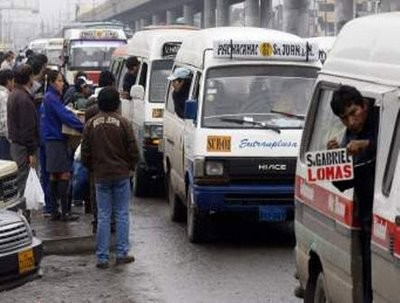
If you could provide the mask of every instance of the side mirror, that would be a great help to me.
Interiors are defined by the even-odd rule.
[[[195,121],[197,117],[197,112],[198,104],[197,100],[187,100],[185,103],[185,108],[184,117],[185,119],[189,119]]]
[[[131,88],[130,93],[130,97],[131,95],[132,99],[138,99],[143,100],[144,98],[145,93],[144,91],[144,87],[140,85],[133,85]]]

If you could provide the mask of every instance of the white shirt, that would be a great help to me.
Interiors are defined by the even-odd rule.
[[[8,137],[7,117],[7,102],[9,94],[9,90],[5,87],[0,85],[0,137]]]

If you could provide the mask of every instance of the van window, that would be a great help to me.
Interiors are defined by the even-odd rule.
[[[156,60],[158,61],[153,61],[152,65],[152,69],[150,79],[149,98],[149,102],[158,103],[164,103],[165,99],[166,90],[168,85],[168,81],[167,77],[170,75],[173,63],[173,60]]]
[[[169,83],[168,90],[167,102],[166,107],[167,111],[171,112],[172,113],[176,113],[178,117],[183,118],[184,112],[185,102],[189,97],[189,93],[193,78],[192,76],[190,79],[186,79],[184,85],[183,85],[181,93],[175,95],[175,99],[173,93],[174,91],[171,80]],[[177,68],[178,66],[174,67]]]
[[[307,107],[318,69],[310,67],[276,66],[255,65],[247,66],[240,66],[218,67],[210,69],[207,74],[204,94],[202,123],[204,127],[223,128],[254,128],[256,123],[263,123],[270,124],[283,129],[302,128]],[[255,123],[244,123],[249,120]]]
[[[124,78],[126,74],[128,69],[126,68],[125,63],[125,59],[122,63],[123,67],[119,69],[123,69],[122,70],[119,74],[120,74],[118,80],[117,79],[118,83],[118,89],[119,91],[123,91],[124,79]]]
[[[143,62],[141,68],[139,79],[139,83],[138,84],[143,86],[146,91],[147,76],[147,72],[148,66],[146,62]]]
[[[167,92],[168,92],[167,96],[166,105],[166,110],[172,113],[174,113],[174,107],[172,97],[172,89],[171,81],[168,81],[168,88]]]
[[[332,112],[330,105],[334,89],[332,88],[324,88],[319,91],[318,98],[318,106],[316,114],[316,118],[312,127],[313,132],[311,133],[310,140],[309,144],[305,143],[308,145],[308,151],[312,151],[325,150],[327,149],[326,145],[329,140],[335,138],[340,142],[345,132],[345,127],[338,117]]]
[[[202,74],[199,72],[197,72],[195,77],[195,81],[193,86],[193,90],[191,98],[195,100],[198,100],[199,96],[200,88],[201,78]]]
[[[389,196],[391,189],[395,171],[397,165],[400,147],[400,113],[398,113],[396,120],[395,128],[390,147],[388,159],[386,166],[383,182],[382,190],[384,195]]]

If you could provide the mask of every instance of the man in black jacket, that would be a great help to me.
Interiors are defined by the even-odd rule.
[[[18,188],[20,195],[23,195],[28,174],[30,167],[36,168],[36,156],[39,145],[39,139],[38,120],[34,102],[31,91],[33,80],[33,73],[32,69],[29,65],[23,64],[18,67],[15,72],[15,89],[10,93],[7,104],[7,118],[9,137],[11,144],[10,151],[12,159],[18,164]]]
[[[363,278],[364,298],[363,302],[367,303],[372,302],[371,277],[371,249],[370,245],[371,237],[372,213],[374,188],[376,154],[378,127],[378,112],[374,111],[373,104],[362,96],[360,92],[354,87],[343,85],[334,92],[331,102],[331,108],[334,114],[339,117],[346,128],[346,132],[340,143],[335,137],[328,141],[327,145],[327,149],[346,148],[348,153],[353,156],[354,168],[354,179],[350,181],[340,181],[332,183],[341,191],[354,187],[356,207],[361,225],[361,248],[363,271]]]

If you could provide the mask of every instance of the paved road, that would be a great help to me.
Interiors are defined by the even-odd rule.
[[[293,290],[296,285],[294,277],[293,236],[291,228],[286,226],[268,226],[242,222],[238,223],[223,219],[214,224],[215,236],[209,244],[191,245],[186,238],[186,225],[169,222],[167,203],[161,199],[136,199],[133,208],[132,236],[134,245],[132,250],[137,259],[136,263],[120,267],[113,267],[104,271],[94,268],[95,260],[93,256],[48,256],[43,261],[44,277],[13,290],[0,293],[0,302],[120,302],[213,303],[248,303],[269,302],[280,303],[301,302],[293,296]]]

